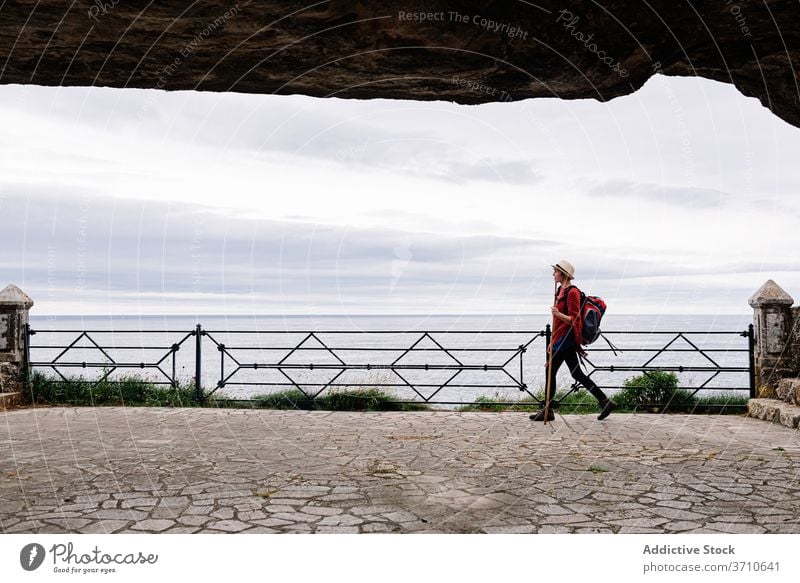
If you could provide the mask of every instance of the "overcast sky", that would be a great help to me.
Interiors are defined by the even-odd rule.
[[[605,298],[616,313],[747,313],[747,298],[770,277],[800,298],[800,200],[800,131],[775,118],[754,99],[744,98],[732,86],[700,79],[654,77],[637,93],[607,103],[545,99],[476,106],[411,101],[318,99],[305,97],[0,85],[0,203],[3,282],[18,284],[36,301],[35,314],[545,313],[553,291],[550,264],[564,257],[576,264],[576,285]]]

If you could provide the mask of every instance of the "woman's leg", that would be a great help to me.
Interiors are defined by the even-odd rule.
[[[565,351],[564,359],[570,371],[571,376],[588,390],[598,401],[603,406],[609,399],[591,378],[582,371],[576,350],[573,348]]]
[[[535,421],[554,420],[554,413],[552,405],[547,405],[552,402],[552,398],[555,393],[556,385],[556,374],[559,368],[564,361],[563,357],[564,355],[563,351],[556,351],[553,355],[552,360],[548,362],[550,365],[549,375],[546,371],[549,380],[546,384],[545,391],[545,406],[539,411],[529,416],[531,420]],[[549,412],[545,416],[545,408]]]
[[[567,351],[561,350],[557,350],[553,355],[549,373],[549,381],[547,384],[545,398],[546,402],[551,402],[556,391],[556,378],[558,370],[564,361],[565,353]],[[549,387],[549,393],[547,390]]]

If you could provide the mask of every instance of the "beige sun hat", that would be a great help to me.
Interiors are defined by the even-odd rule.
[[[575,269],[573,265],[569,261],[565,260],[560,260],[559,262],[551,266],[555,269],[557,269],[566,275],[571,279],[575,278],[574,277]]]

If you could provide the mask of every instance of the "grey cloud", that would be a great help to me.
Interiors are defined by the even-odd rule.
[[[662,203],[683,208],[713,208],[725,206],[731,199],[731,194],[712,189],[689,187],[679,187],[661,186],[653,184],[636,183],[622,180],[614,180],[605,182],[590,189],[590,194],[594,196],[603,197],[607,196],[645,200],[654,203]]]
[[[655,257],[651,261],[633,260],[625,258],[593,258],[584,264],[577,263],[580,267],[576,275],[582,280],[629,281],[646,278],[674,278],[684,276],[706,276],[710,277],[747,274],[764,274],[769,278],[773,274],[788,271],[800,271],[800,261],[784,262],[766,260],[759,262],[745,261],[737,263],[716,263],[699,267],[691,267],[681,263],[676,263],[673,257],[668,259]]]
[[[10,194],[7,186],[0,208],[9,226],[0,233],[0,266],[7,280],[23,285],[29,293],[52,301],[102,294],[122,298],[134,294],[155,294],[142,302],[158,301],[158,294],[252,294],[273,297],[318,297],[327,302],[342,303],[344,296],[374,303],[401,296],[440,298],[450,294],[469,296],[486,289],[494,296],[502,295],[504,289],[526,289],[531,275],[519,265],[544,264],[541,255],[550,255],[555,242],[490,236],[446,237],[438,235],[225,217],[200,206],[96,197],[74,192],[60,197],[43,192]]]
[[[6,281],[18,283],[33,295],[50,300],[105,293],[106,297],[121,298],[139,294],[144,302],[158,302],[160,297],[183,294],[235,295],[285,299],[312,298],[321,305],[368,305],[379,305],[402,298],[435,301],[439,298],[522,296],[548,294],[551,284],[547,267],[552,258],[571,254],[568,248],[554,241],[487,236],[447,237],[434,234],[351,228],[228,217],[196,205],[108,199],[70,191],[59,197],[46,188],[28,195],[6,186],[0,204],[7,226],[0,234],[0,267]],[[800,271],[800,262],[763,261],[713,265],[703,268],[687,268],[668,254],[645,261],[585,252],[574,255],[580,285],[605,287],[644,278],[754,273],[754,281],[785,270]]]
[[[249,155],[288,154],[325,160],[347,167],[370,171],[380,169],[407,175],[422,176],[459,184],[471,181],[517,184],[532,184],[542,179],[531,160],[477,158],[464,146],[445,141],[433,131],[396,129],[362,119],[345,104],[318,110],[311,98],[177,92],[173,93],[140,90],[118,91],[99,88],[65,88],[33,91],[23,87],[6,91],[8,101],[24,99],[26,109],[34,113],[43,113],[50,119],[103,132],[126,132],[154,139],[184,142],[201,147],[212,146]],[[56,152],[63,159],[73,156],[82,160],[80,153]]]
[[[482,180],[480,181],[514,184],[525,184],[530,185],[543,181],[543,176],[530,161],[508,161],[484,159],[474,164],[454,163],[450,166],[448,174],[457,181]]]
[[[459,184],[474,181],[515,184],[532,184],[541,181],[543,177],[532,161],[483,158],[469,162],[463,161],[470,156],[459,148],[432,135],[420,132],[388,131],[351,124],[335,126],[320,132],[323,121],[306,120],[281,129],[265,138],[263,132],[257,132],[258,138],[246,145],[254,150],[288,152],[309,156],[338,163],[344,166],[369,171],[381,169],[406,175],[422,176]],[[247,132],[257,131],[252,128]]]

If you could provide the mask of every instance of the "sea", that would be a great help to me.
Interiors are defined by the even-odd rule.
[[[546,315],[467,315],[241,315],[31,316],[31,360],[34,370],[53,376],[118,379],[132,374],[159,383],[195,384],[198,372],[203,392],[221,398],[248,400],[260,395],[297,388],[312,396],[330,391],[376,387],[402,401],[423,401],[448,409],[484,397],[513,401],[544,390],[546,354],[545,329],[551,319]],[[657,368],[676,372],[681,387],[697,390],[699,395],[748,395],[749,383],[748,327],[753,315],[607,315],[602,322],[603,337],[589,347],[584,369],[611,395],[641,368]],[[567,389],[572,382],[564,365],[558,375],[558,389]]]

